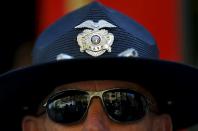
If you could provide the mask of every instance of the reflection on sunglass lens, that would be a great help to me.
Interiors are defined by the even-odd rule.
[[[82,119],[86,111],[88,105],[88,101],[89,97],[88,93],[81,91],[72,90],[64,92],[53,97],[48,100],[47,109],[48,114],[50,118],[56,122],[61,123],[71,123],[76,122]]]
[[[108,113],[111,118],[118,122],[132,122],[140,119],[144,117],[146,112],[146,102],[145,97],[144,97],[138,93],[131,90],[125,89],[118,89],[116,90],[112,90],[108,91],[103,94],[103,98],[105,107]]]

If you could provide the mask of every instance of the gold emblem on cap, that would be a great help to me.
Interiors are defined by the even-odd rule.
[[[77,39],[78,44],[80,47],[80,51],[82,52],[86,51],[85,52],[92,56],[96,57],[101,55],[106,52],[106,51],[111,52],[111,47],[114,41],[114,36],[113,34],[108,32],[109,31],[103,28],[115,28],[116,26],[104,20],[100,20],[97,22],[93,22],[92,20],[88,20],[75,27],[76,28],[85,28],[82,33],[78,34]]]

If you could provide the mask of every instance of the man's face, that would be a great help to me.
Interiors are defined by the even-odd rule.
[[[23,130],[24,131],[122,131],[171,131],[172,129],[171,120],[169,116],[167,115],[156,115],[152,113],[148,113],[140,120],[131,123],[125,124],[118,123],[111,120],[107,115],[103,107],[101,100],[96,97],[94,98],[93,98],[89,106],[89,108],[85,119],[82,121],[78,123],[74,124],[63,124],[57,123],[53,121],[48,117],[47,113],[39,117],[27,116],[24,118],[22,126]],[[61,90],[72,89],[76,89],[92,91],[97,91],[121,87],[126,87],[130,88],[137,90],[146,94],[149,94],[144,88],[136,84],[127,82],[119,81],[87,81],[83,82],[79,82],[63,85],[59,87],[56,88],[54,92],[60,92]]]

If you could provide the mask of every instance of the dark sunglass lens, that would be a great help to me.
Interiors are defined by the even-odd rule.
[[[72,123],[77,122],[82,119],[87,109],[89,96],[86,92],[73,90],[68,90],[70,91],[65,91],[56,95],[55,96],[50,98],[47,105],[47,112],[49,117],[54,121],[60,123],[64,123],[64,124],[68,123]]]
[[[106,109],[110,117],[119,122],[132,122],[140,119],[144,117],[147,110],[146,102],[145,97],[136,92],[132,90],[124,89],[118,89],[114,90],[108,91],[103,94],[103,98],[105,106]]]

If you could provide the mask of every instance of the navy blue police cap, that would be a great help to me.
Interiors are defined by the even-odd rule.
[[[1,90],[0,95],[1,109],[0,107],[1,119],[6,123],[13,122],[12,127],[19,127],[22,117],[27,114],[33,114],[42,100],[56,87],[62,84],[79,81],[94,80],[120,80],[134,82],[144,86],[155,97],[161,112],[171,114],[174,127],[178,129],[191,126],[198,123],[198,102],[197,87],[198,69],[194,67],[184,64],[160,60],[159,55],[159,50],[155,41],[151,34],[142,26],[130,18],[120,13],[97,2],[94,2],[71,13],[64,16],[52,25],[42,33],[36,42],[33,51],[33,62],[31,66],[10,71],[0,76],[0,84]],[[12,116],[11,120],[9,116]]]

